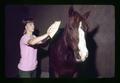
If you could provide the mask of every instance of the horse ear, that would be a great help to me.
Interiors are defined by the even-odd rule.
[[[87,11],[87,12],[83,14],[83,16],[86,20],[89,16],[91,11]]]
[[[69,9],[68,13],[70,17],[72,15],[74,10],[73,6],[72,5]]]

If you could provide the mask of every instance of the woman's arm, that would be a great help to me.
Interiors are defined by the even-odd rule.
[[[29,40],[28,43],[30,45],[40,44],[44,42],[41,41],[48,37],[48,34],[47,33],[41,36],[39,36]]]
[[[55,21],[48,29],[46,34],[43,35],[29,40],[28,44],[31,45],[39,44],[43,43],[51,37],[55,36],[54,35],[57,31],[61,22],[62,21]]]

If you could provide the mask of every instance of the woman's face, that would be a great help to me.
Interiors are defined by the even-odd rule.
[[[34,27],[35,27],[33,22],[29,22],[31,23],[27,23],[26,26],[26,30],[30,32],[33,32],[34,31]]]

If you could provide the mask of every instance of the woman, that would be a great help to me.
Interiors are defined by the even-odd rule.
[[[33,47],[35,46],[33,45],[42,44],[44,39],[48,39],[50,38],[49,35],[49,31],[46,31],[48,32],[44,34],[44,35],[36,37],[37,36],[33,35],[34,29],[35,28],[33,20],[29,19],[27,21],[26,19],[23,23],[25,24],[25,29],[24,34],[21,38],[20,41],[20,48],[21,56],[20,61],[18,65],[19,73],[19,77],[22,78],[34,78],[36,77],[36,73],[37,59],[37,49]]]

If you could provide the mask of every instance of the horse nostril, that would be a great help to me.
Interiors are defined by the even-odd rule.
[[[80,60],[81,58],[79,54],[79,52],[74,52],[75,59],[76,59]]]

